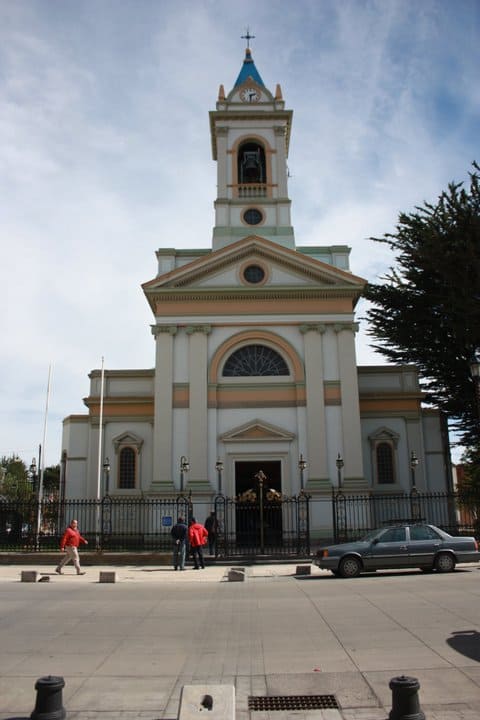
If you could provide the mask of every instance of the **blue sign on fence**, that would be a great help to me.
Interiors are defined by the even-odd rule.
[[[173,523],[172,516],[163,516],[162,519],[161,523],[163,527],[171,527]]]

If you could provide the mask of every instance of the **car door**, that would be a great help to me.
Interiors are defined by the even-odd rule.
[[[388,528],[377,536],[372,543],[371,550],[368,557],[364,557],[364,565],[365,569],[384,569],[408,567],[409,559],[406,531],[405,527],[398,527]]]
[[[424,567],[422,566],[431,567],[433,564],[434,558],[442,543],[442,539],[434,529],[427,525],[413,525],[409,527],[409,535],[408,550],[410,559],[412,566]]]

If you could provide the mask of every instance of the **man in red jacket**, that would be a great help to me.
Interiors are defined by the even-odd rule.
[[[56,572],[62,575],[62,567],[72,560],[78,576],[86,573],[81,570],[78,551],[79,543],[88,544],[88,541],[81,536],[78,530],[78,524],[77,520],[72,520],[70,524],[67,528],[61,540],[60,547],[61,551],[66,553],[56,568]]]
[[[203,570],[205,567],[203,555],[203,545],[207,544],[208,533],[205,527],[199,523],[197,523],[195,518],[191,516],[189,523],[188,536],[190,549],[191,551],[194,564],[194,569],[199,569],[198,561]]]

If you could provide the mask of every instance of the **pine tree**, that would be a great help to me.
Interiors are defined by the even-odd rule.
[[[371,304],[366,315],[369,325],[369,333],[376,341],[373,347],[393,363],[414,363],[420,371],[426,401],[446,412],[465,445],[480,444],[479,415],[474,384],[470,372],[470,361],[480,346],[480,187],[479,166],[474,162],[469,187],[464,189],[463,183],[451,183],[435,205],[426,203],[409,214],[401,213],[394,233],[372,240],[387,244],[395,252],[397,264],[382,277],[384,284],[368,284],[364,295]]]

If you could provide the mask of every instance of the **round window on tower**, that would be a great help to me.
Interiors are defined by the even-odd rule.
[[[262,282],[265,278],[265,271],[261,266],[257,265],[248,265],[243,272],[243,276],[246,282],[252,284],[257,284]]]
[[[261,211],[256,208],[248,208],[243,214],[243,219],[246,224],[251,225],[256,225],[260,224],[263,220],[263,215]]]

